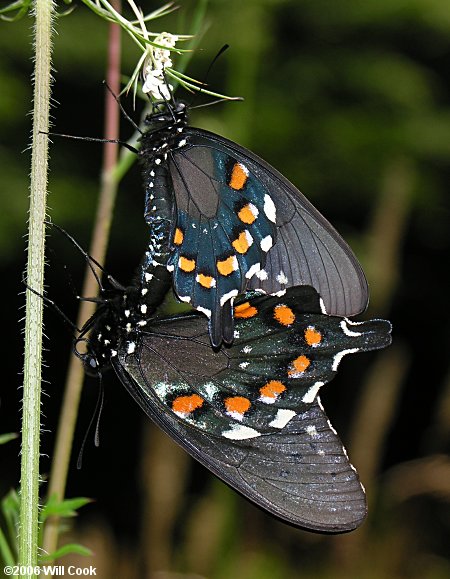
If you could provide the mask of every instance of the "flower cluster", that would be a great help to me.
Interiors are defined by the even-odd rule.
[[[171,91],[173,87],[167,84],[164,73],[164,69],[172,67],[171,53],[170,49],[175,47],[175,44],[178,40],[178,36],[165,32],[163,32],[155,38],[154,42],[158,45],[167,47],[167,49],[151,46],[149,49],[149,55],[144,64],[142,71],[143,81],[143,85],[142,89],[145,94],[149,93],[153,98],[158,99],[162,98],[168,100],[171,98]]]

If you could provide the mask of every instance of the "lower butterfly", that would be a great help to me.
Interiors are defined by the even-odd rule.
[[[366,517],[365,495],[357,474],[324,411],[319,398],[320,388],[333,378],[344,355],[386,347],[391,342],[391,324],[383,320],[356,322],[323,314],[318,292],[307,286],[292,287],[281,297],[249,293],[239,300],[234,307],[234,340],[232,346],[212,350],[206,319],[198,313],[159,318],[153,315],[171,280],[157,280],[143,265],[141,279],[145,282],[125,289],[116,284],[106,292],[102,305],[87,323],[78,340],[86,341],[85,334],[90,330],[85,353],[76,353],[82,360],[87,373],[97,376],[112,366],[125,387],[150,418],[189,453],[230,486],[260,507],[292,525],[320,532],[344,532],[356,528]]]

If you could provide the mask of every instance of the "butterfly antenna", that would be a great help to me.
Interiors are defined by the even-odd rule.
[[[83,255],[91,270],[101,291],[104,291],[101,281],[96,271],[92,264],[93,262],[109,279],[109,275],[97,260],[88,254],[72,236],[65,230],[58,225],[48,220],[44,220],[44,223],[49,226],[54,227],[68,239],[79,251]]]
[[[202,85],[206,85],[208,77],[214,65],[217,61],[220,56],[229,48],[229,44],[224,44],[220,49],[215,56],[209,65],[207,70],[201,83]],[[199,94],[203,92],[203,89],[200,87],[196,92],[191,103],[188,108],[197,108],[193,106],[195,101]],[[220,102],[219,100],[215,102]]]
[[[134,129],[142,135],[144,133],[143,132],[139,126],[129,115],[124,108],[119,98],[113,91],[106,81],[103,81],[107,89],[112,96],[115,100],[119,107],[122,114],[128,121],[132,125]]]
[[[109,143],[118,144],[129,150],[136,155],[140,152],[135,147],[124,141],[117,139],[106,139],[94,137],[78,136],[71,135],[60,133],[43,131],[39,131],[40,134],[45,134],[51,136],[63,137],[74,140],[78,140],[94,142],[103,143]]]
[[[28,290],[38,297],[44,301],[44,303],[52,307],[56,312],[71,329],[79,332],[81,331],[77,326],[59,307],[55,302],[46,296],[40,293],[31,287],[30,287],[23,276],[22,282],[25,286],[27,290]]]
[[[94,444],[97,448],[99,445],[99,426],[101,414],[103,409],[104,399],[104,389],[102,381],[102,377],[99,373],[99,392],[94,412],[91,417],[90,421],[85,433],[80,449],[77,460],[77,469],[81,471],[84,450],[89,433],[90,433],[95,420],[96,422],[94,437]]]

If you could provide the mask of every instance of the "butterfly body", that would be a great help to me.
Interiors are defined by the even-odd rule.
[[[216,134],[188,126],[186,106],[179,104],[163,114],[154,114],[147,117],[148,131],[143,135],[141,153],[146,173],[165,172],[159,192],[172,200],[172,226],[170,234],[170,256],[166,266],[173,274],[173,285],[179,299],[188,303],[208,317],[211,341],[214,346],[233,342],[233,327],[232,304],[237,295],[249,288],[273,295],[282,295],[289,286],[310,285],[321,294],[327,314],[350,316],[364,311],[368,301],[368,289],[364,273],[350,248],[329,223],[300,192],[296,187],[271,166],[248,150]],[[153,203],[147,194],[145,215],[147,222],[154,218]]]

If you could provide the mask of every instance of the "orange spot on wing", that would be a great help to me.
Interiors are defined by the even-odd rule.
[[[174,237],[173,241],[175,245],[181,245],[183,241],[184,237],[184,235],[181,229],[177,227],[175,231]]]
[[[295,320],[295,315],[291,308],[285,305],[277,305],[274,309],[274,318],[281,324],[285,326],[290,326]]]
[[[244,168],[240,163],[235,163],[232,170],[229,186],[236,190],[239,190],[243,188],[248,178],[247,173]]]
[[[179,268],[183,271],[188,273],[191,272],[195,269],[195,260],[186,258],[182,256],[179,259]]]
[[[235,256],[231,256],[226,259],[221,261],[217,261],[217,268],[220,274],[224,276],[230,275],[231,273],[237,269],[236,258]]]
[[[232,245],[237,252],[241,254],[245,254],[248,250],[250,246],[247,236],[247,233],[244,231],[239,234],[238,238],[233,241]]]
[[[256,208],[255,207],[252,211],[252,207],[250,204],[246,204],[238,213],[238,218],[243,222],[247,224],[253,224],[257,217],[258,216],[254,214]]]
[[[295,374],[304,372],[309,366],[311,362],[310,361],[306,356],[302,355],[298,357],[292,362],[292,369],[288,371],[288,375],[291,376]]]
[[[204,402],[203,398],[196,394],[193,394],[188,396],[180,396],[175,399],[172,403],[172,410],[177,413],[188,414],[201,407]]]
[[[309,346],[314,346],[318,345],[321,341],[322,337],[321,333],[311,326],[310,326],[304,331],[305,340]]]
[[[224,403],[227,411],[230,412],[234,412],[239,414],[243,414],[250,408],[251,404],[247,398],[237,396],[235,397],[230,397],[225,399]]]
[[[249,302],[245,302],[245,303],[238,305],[234,308],[234,316],[237,318],[250,318],[254,316],[258,313],[258,311],[255,307],[251,306]]]
[[[211,276],[208,276],[203,274],[199,274],[197,277],[197,282],[202,286],[205,288],[210,289],[214,284],[215,279]]]
[[[276,399],[282,392],[286,390],[286,387],[279,381],[273,380],[270,381],[260,388],[260,393],[263,397]]]

